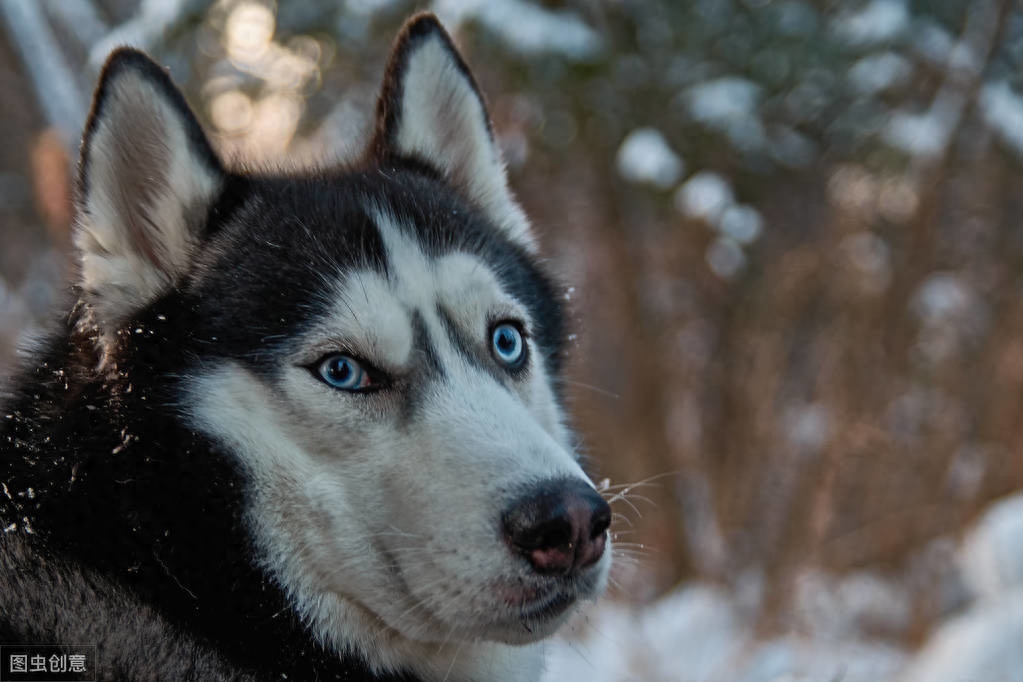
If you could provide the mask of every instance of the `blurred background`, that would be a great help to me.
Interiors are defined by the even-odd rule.
[[[611,594],[552,642],[550,680],[1010,682],[1023,679],[1023,495],[1023,380],[1023,8],[1008,0],[434,0],[267,1],[263,0],[0,0],[0,377],[11,370],[19,346],[47,325],[70,272],[71,177],[90,90],[106,54],[119,43],[141,46],[170,68],[220,150],[236,162],[308,164],[351,156],[364,144],[391,39],[412,10],[433,9],[451,30],[485,91],[514,187],[529,213],[573,311],[570,406],[596,475],[615,500],[618,555]]]

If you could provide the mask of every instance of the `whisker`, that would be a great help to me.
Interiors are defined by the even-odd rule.
[[[619,501],[623,502],[629,506],[635,513],[637,517],[642,518],[642,513],[629,499],[618,494],[613,497],[606,500],[608,504],[612,504]]]
[[[465,643],[465,640],[462,640],[459,644],[454,653],[452,657],[451,662],[445,675],[442,682],[447,682],[454,667],[457,657],[460,652],[462,647]]]
[[[633,527],[632,521],[626,515],[616,512],[612,512],[612,522],[619,520],[623,522],[628,524],[629,528]]]
[[[592,670],[596,670],[595,666],[588,656],[584,654],[581,648],[582,644],[581,642],[573,642],[566,639],[565,642]]]
[[[447,635],[440,645],[437,650],[437,654],[439,655],[450,640],[453,633],[457,626],[456,625],[452,625]]]
[[[629,542],[617,542],[613,545],[617,551],[619,549],[624,551],[626,550],[635,552],[638,551],[653,553],[655,553],[659,550],[655,547],[641,543]]]
[[[681,474],[685,471],[680,469],[672,471],[660,473],[635,482],[611,485],[609,479],[604,479],[597,489],[602,492],[641,487],[651,485],[653,482],[669,476],[676,476]]]
[[[651,505],[655,509],[657,509],[657,504],[647,497],[639,494],[623,491],[608,500],[609,504],[617,499],[617,498],[626,499],[626,498],[645,502]]]
[[[586,389],[598,394],[606,396],[616,400],[622,399],[620,395],[593,385],[577,381],[565,379],[563,383],[570,385]]]

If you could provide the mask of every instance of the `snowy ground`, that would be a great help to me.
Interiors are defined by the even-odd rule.
[[[759,639],[750,628],[761,599],[756,573],[747,574],[732,590],[704,583],[689,583],[642,610],[608,602],[590,610],[552,644],[547,681],[580,680],[599,682],[835,682],[1023,682],[1023,492],[993,504],[952,552],[946,553],[948,566],[936,566],[942,553],[931,550],[923,570],[946,572],[944,584],[953,586],[948,616],[932,630],[925,644],[915,652],[893,643],[910,622],[909,586],[866,571],[838,578],[810,571],[797,583],[790,635]]]

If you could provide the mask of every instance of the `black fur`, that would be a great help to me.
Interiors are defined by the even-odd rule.
[[[21,641],[75,643],[100,641],[102,669],[99,680],[229,680],[241,682],[259,678],[228,666],[208,647],[171,625],[151,608],[108,579],[58,558],[51,558],[39,547],[33,548],[15,535],[0,537],[0,614],[0,642],[7,643]],[[23,626],[13,630],[11,623],[19,623]]]
[[[275,358],[332,300],[319,273],[365,265],[386,274],[389,266],[380,236],[365,206],[383,206],[409,226],[428,252],[469,251],[487,261],[511,293],[530,306],[538,345],[553,377],[559,375],[563,345],[562,315],[552,282],[525,250],[511,243],[453,188],[423,164],[386,153],[386,140],[376,139],[374,151],[355,167],[299,176],[225,174],[221,194],[209,206],[199,256],[175,286],[113,330],[103,329],[80,290],[75,289],[60,325],[15,378],[0,415],[0,530],[0,601],[0,642],[98,644],[102,679],[171,679],[412,680],[408,673],[372,677],[361,659],[324,650],[297,618],[280,587],[259,567],[244,516],[249,480],[231,454],[184,424],[180,402],[182,377],[222,358],[238,360],[268,380],[276,370]],[[210,150],[190,111],[164,71],[136,52],[120,51],[109,61],[105,77],[119,69],[138,68],[160,86],[188,122],[191,142]],[[406,45],[422,32],[443,29],[420,16],[398,41]],[[85,141],[103,112],[104,90],[99,88]],[[81,162],[80,191],[88,190],[89,156]],[[393,86],[385,86],[380,111],[387,118]],[[395,83],[402,57],[399,49],[387,83]],[[211,150],[202,162],[221,169]],[[43,607],[48,594],[57,599]]]

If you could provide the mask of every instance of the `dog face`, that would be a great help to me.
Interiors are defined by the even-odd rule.
[[[556,289],[540,266],[527,221],[511,195],[481,96],[450,40],[432,16],[411,20],[396,43],[380,99],[377,131],[363,162],[353,167],[297,176],[252,176],[225,172],[180,95],[159,68],[137,52],[117,52],[104,71],[83,147],[78,244],[82,254],[82,288],[111,363],[139,321],[167,323],[163,309],[182,311],[188,322],[176,406],[190,425],[231,453],[247,476],[247,520],[265,569],[285,588],[318,637],[339,648],[356,648],[385,668],[420,643],[482,640],[522,645],[552,634],[576,602],[603,590],[610,564],[606,533],[611,513],[578,464],[558,397],[563,325]]]

